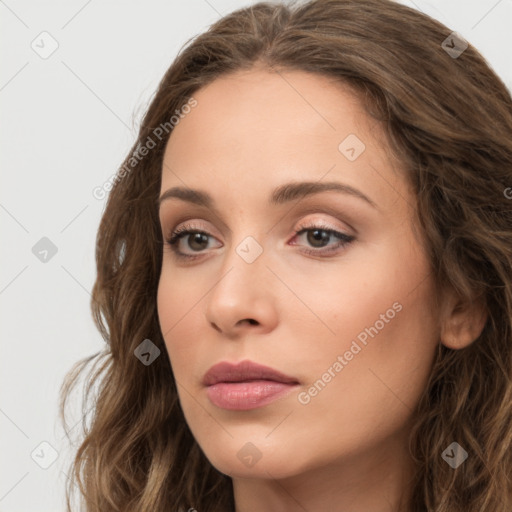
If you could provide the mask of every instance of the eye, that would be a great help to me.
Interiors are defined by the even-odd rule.
[[[324,225],[309,225],[304,226],[300,226],[298,230],[296,231],[294,239],[306,234],[306,242],[316,249],[307,249],[303,250],[306,254],[323,256],[327,254],[329,255],[338,253],[339,249],[343,248],[351,243],[355,240],[354,236],[343,233]],[[337,242],[329,247],[329,242],[332,238],[337,239]],[[327,246],[328,250],[318,250]],[[292,245],[296,245],[294,242]]]
[[[324,225],[311,225],[309,226],[300,226],[294,234],[293,240],[298,238],[307,233],[306,241],[314,249],[304,249],[303,252],[312,255],[323,255],[337,253],[342,248],[348,245],[355,240],[354,236],[343,233]],[[208,245],[209,238],[214,238],[208,233],[198,229],[190,225],[184,225],[171,232],[170,236],[166,240],[174,254],[178,259],[189,260],[195,259],[201,255],[199,254],[192,255],[180,250],[180,243],[184,239],[188,248],[194,252],[199,253],[204,252]],[[338,241],[327,249],[323,248],[329,245],[331,238]],[[294,241],[291,245],[298,245]]]
[[[200,252],[207,248],[208,240],[211,235],[208,233],[188,225],[184,225],[171,232],[170,236],[166,241],[177,258],[184,259],[195,259],[200,255],[192,255],[182,252],[179,247],[182,239],[185,239],[188,244],[189,248],[196,252]]]

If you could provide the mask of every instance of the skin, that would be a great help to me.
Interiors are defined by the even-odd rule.
[[[165,243],[157,300],[159,318],[187,423],[208,459],[220,471],[232,477],[237,512],[305,510],[330,510],[372,512],[407,510],[399,501],[409,493],[413,467],[406,448],[413,410],[426,386],[438,342],[458,350],[475,340],[486,320],[448,294],[438,303],[426,250],[413,230],[416,219],[415,198],[398,163],[391,158],[382,127],[367,114],[355,95],[347,88],[326,77],[298,71],[276,72],[257,67],[218,79],[193,95],[199,104],[175,126],[164,154],[161,193],[176,185],[205,190],[213,196],[216,211],[174,198],[161,202],[160,219],[164,240],[174,228],[188,224],[211,235],[202,251],[187,235],[179,243],[179,251],[198,256],[192,263],[179,260]],[[266,406],[249,411],[225,411],[210,402],[201,381],[208,368],[221,361],[237,362],[248,359],[269,366],[299,380],[298,390]],[[355,187],[374,202],[376,207],[353,195],[327,191],[277,206],[266,204],[273,189],[290,181],[334,181]],[[306,404],[298,401],[348,349],[360,333],[377,322],[396,302],[402,307],[355,356]],[[309,226],[324,225],[356,238],[353,242],[326,255],[325,251],[338,245],[337,237],[328,237],[325,248],[315,243],[310,234],[294,235],[302,224]],[[351,133],[365,143],[365,150],[352,162],[337,147]],[[250,264],[236,250],[248,235],[254,238],[264,251]],[[249,468],[236,455],[250,441],[262,457]]]

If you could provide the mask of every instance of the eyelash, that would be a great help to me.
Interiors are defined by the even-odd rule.
[[[327,250],[310,250],[312,249],[302,251],[309,255],[319,255],[330,254],[337,251],[337,249],[347,246],[355,240],[355,237],[332,229],[324,225],[302,225],[294,234],[294,238],[303,234],[309,231],[313,231],[317,230],[327,232],[330,236],[334,236],[340,240],[337,245]],[[177,242],[188,235],[195,234],[202,234],[211,237],[209,233],[195,228],[189,225],[184,225],[179,228],[171,232],[170,236],[165,241],[170,247],[176,258],[190,261],[198,258],[202,254],[192,255],[181,253],[177,250]]]

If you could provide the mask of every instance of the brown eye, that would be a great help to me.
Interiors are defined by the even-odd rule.
[[[176,256],[176,257],[184,259],[192,258],[193,259],[199,256],[201,252],[208,248],[208,243],[212,235],[204,231],[195,228],[191,226],[185,225],[175,230],[174,230],[166,241]],[[198,254],[189,254],[185,252],[187,249]],[[182,239],[184,240],[185,248],[180,248]]]
[[[316,226],[305,226],[296,231],[294,239],[307,232],[306,243],[314,248],[313,250],[309,249],[304,250],[307,254],[320,255],[327,253],[337,252],[337,250],[349,244],[355,240],[355,237],[332,229],[330,227]],[[326,250],[321,250],[323,247],[328,247],[330,239],[337,239],[338,241],[335,245],[330,247]],[[294,243],[293,245],[298,245]]]

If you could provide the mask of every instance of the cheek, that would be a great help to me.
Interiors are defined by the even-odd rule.
[[[187,364],[191,366],[193,350],[197,350],[197,342],[200,338],[194,330],[198,323],[193,319],[199,308],[195,307],[201,296],[197,297],[199,290],[177,279],[175,275],[170,275],[163,267],[157,294],[157,308],[160,326],[175,376],[178,380],[181,373],[186,372]]]
[[[293,283],[293,292],[301,301],[292,298],[293,303],[285,304],[286,323],[293,318],[298,333],[303,333],[304,340],[318,339],[324,341],[336,349],[343,349],[347,341],[349,349],[351,340],[358,338],[363,342],[370,337],[366,330],[377,324],[378,332],[389,330],[388,325],[401,315],[398,311],[408,294],[424,277],[420,270],[415,268],[405,268],[402,261],[398,261],[391,251],[375,250],[371,258],[362,250],[350,254],[338,265],[322,271],[315,269],[298,273],[300,279],[293,279],[293,275],[288,270],[287,283]]]
[[[308,329],[303,319],[299,324],[302,328],[297,330],[305,341],[303,353],[307,353],[310,383],[318,382],[323,398],[313,398],[318,402],[333,400],[332,404],[350,402],[352,411],[356,403],[371,402],[377,411],[382,411],[378,403],[400,402],[401,398],[414,406],[426,383],[434,357],[439,335],[435,311],[430,307],[435,294],[427,260],[417,247],[409,244],[406,238],[401,246],[383,245],[371,252],[371,258],[361,253],[345,259],[339,273],[321,283],[321,294],[315,286],[303,291],[311,308],[329,329],[316,322],[316,329],[328,334],[316,338],[321,341],[310,345],[307,340],[314,340],[315,325]],[[333,379],[325,372],[329,370],[337,376]],[[322,381],[329,381],[324,390]],[[353,404],[351,397],[358,397]],[[341,402],[337,396],[345,397]],[[350,396],[345,393],[350,390]]]
[[[317,350],[309,354],[307,365],[309,369],[308,385],[304,387],[297,401],[301,404],[295,414],[296,425],[308,425],[308,453],[311,459],[325,461],[332,457],[333,452],[357,451],[371,448],[405,428],[426,385],[437,346],[437,331],[433,328],[434,318],[424,305],[429,293],[428,285],[418,287],[412,294],[409,288],[395,281],[380,289],[379,297],[367,295],[356,304],[346,300],[345,314],[340,314],[335,325],[338,336],[336,343],[316,344]],[[359,309],[364,305],[366,310]]]

